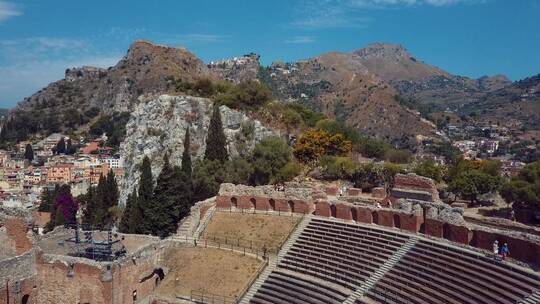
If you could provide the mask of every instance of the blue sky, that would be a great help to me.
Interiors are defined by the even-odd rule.
[[[62,79],[65,68],[86,65],[106,67],[115,64],[124,54],[131,42],[136,39],[145,39],[173,46],[185,46],[205,61],[216,60],[252,52],[261,54],[263,63],[268,64],[274,61],[289,61],[316,56],[327,51],[350,51],[373,42],[401,43],[417,58],[456,74],[472,77],[502,73],[515,80],[540,73],[540,0],[299,0],[247,1],[243,0],[211,1],[156,0],[150,1],[128,0],[61,0],[0,0],[0,107],[10,107],[52,81]]]

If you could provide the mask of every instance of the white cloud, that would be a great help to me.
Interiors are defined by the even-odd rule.
[[[315,38],[311,36],[296,36],[294,37],[293,37],[284,41],[285,43],[292,44],[307,44],[315,42]]]
[[[115,64],[121,57],[121,51],[109,51],[109,48],[104,52],[85,40],[59,37],[29,37],[20,39],[4,40],[0,41],[0,93],[2,106],[10,106],[35,92],[53,81],[63,78],[66,68],[86,66],[108,67]]]
[[[482,3],[489,0],[302,0],[295,10],[295,16],[296,20],[290,22],[289,26],[300,29],[311,30],[333,28],[366,28],[372,20],[370,17],[362,16],[368,9],[383,9],[422,6],[432,6],[439,7],[460,4],[465,4]]]
[[[0,107],[9,107],[14,106],[16,102],[22,101],[24,98],[29,96],[50,83],[57,80],[62,79],[67,68],[87,66],[92,66],[105,68],[113,65],[121,59],[121,54],[117,55],[110,55],[82,57],[78,59],[62,60],[49,60],[22,62],[0,67],[0,95],[2,98]]]
[[[0,1],[0,22],[2,22],[13,17],[19,16],[23,14],[22,13],[16,6],[11,3],[4,1]]]

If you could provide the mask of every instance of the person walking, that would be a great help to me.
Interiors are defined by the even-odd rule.
[[[498,240],[495,240],[493,244],[493,249],[494,259],[497,259],[499,253],[499,249]]]
[[[510,254],[509,250],[508,245],[509,244],[505,243],[504,244],[501,248],[500,252],[502,256],[502,260],[505,260],[508,255]]]

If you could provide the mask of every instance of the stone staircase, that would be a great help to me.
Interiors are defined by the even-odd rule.
[[[390,269],[399,262],[402,257],[411,249],[413,248],[418,241],[418,237],[410,237],[408,241],[400,248],[382,265],[352,294],[344,301],[344,304],[354,304],[357,299],[361,299]]]
[[[521,304],[539,304],[540,302],[540,290],[537,290],[537,291],[533,293],[524,299],[519,302]]]
[[[272,271],[276,269],[278,263],[293,245],[306,226],[309,224],[311,218],[308,214],[302,218],[301,222],[297,225],[295,229],[288,238],[280,250],[277,256],[270,255],[268,263],[264,270],[258,278],[252,285],[243,297],[239,303],[244,304],[248,304],[249,302],[256,293],[260,287],[268,277]]]
[[[298,238],[307,226],[311,220],[311,216],[309,215],[305,215],[297,226],[296,228],[291,234],[280,250],[277,257],[278,262],[286,255],[289,250],[294,244]]]
[[[277,260],[275,256],[270,256],[269,259],[268,264],[263,271],[255,281],[250,287],[239,303],[242,304],[249,304],[250,300],[251,300],[258,290],[266,280],[271,273],[276,269],[277,265]]]
[[[203,218],[201,219],[199,224],[193,235],[193,237],[198,239],[204,231],[216,211],[216,208],[217,207],[213,206],[207,210]]]
[[[185,217],[180,223],[177,230],[177,236],[180,237],[191,237],[191,231],[192,215]]]

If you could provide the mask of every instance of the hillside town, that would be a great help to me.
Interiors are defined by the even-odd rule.
[[[69,137],[58,133],[54,133],[39,141],[34,142],[26,141],[19,142],[12,150],[0,150],[0,205],[16,208],[31,208],[41,205],[41,195],[45,189],[53,190],[56,185],[70,185],[72,194],[76,196],[86,193],[89,187],[97,185],[101,175],[105,176],[112,169],[120,185],[124,173],[122,156],[112,153],[112,148],[105,146],[106,137],[91,141],[78,140],[75,142]]]

